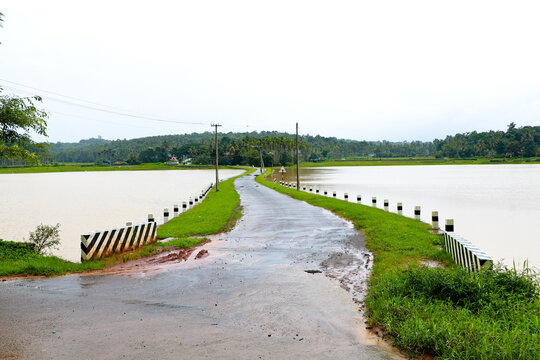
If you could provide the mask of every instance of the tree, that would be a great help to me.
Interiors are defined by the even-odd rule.
[[[41,97],[37,96],[23,98],[16,96],[2,95],[3,88],[0,87],[0,158],[6,158],[10,160],[19,158],[29,162],[39,163],[38,155],[26,148],[32,146],[41,149],[45,149],[48,144],[42,144],[34,142],[31,138],[30,133],[32,131],[39,135],[48,136],[46,132],[46,127],[47,123],[44,119],[48,116],[47,113],[36,108],[33,102],[42,102]]]
[[[29,240],[34,246],[34,250],[39,254],[44,255],[50,249],[57,249],[60,244],[59,230],[60,224],[56,224],[55,226],[39,224],[34,232],[30,232]]]

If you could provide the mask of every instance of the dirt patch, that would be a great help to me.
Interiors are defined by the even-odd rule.
[[[196,260],[203,258],[209,255],[209,254],[208,250],[204,249],[203,249],[199,251],[195,257]]]

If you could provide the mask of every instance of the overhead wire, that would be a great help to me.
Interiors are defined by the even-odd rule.
[[[148,115],[136,114],[138,113],[128,110],[122,109],[89,101],[74,97],[69,96],[54,92],[48,91],[25,85],[0,78],[0,81],[45,93],[47,93],[86,103],[118,110],[112,110],[102,109],[95,106],[75,103],[71,101],[64,100],[52,97],[50,95],[45,97],[46,99],[58,102],[91,110],[122,116],[141,119],[161,122],[194,125],[202,125],[209,126],[211,123],[197,122],[191,122],[165,119]],[[15,90],[27,92],[27,90],[23,90],[15,88]],[[9,88],[13,88],[13,86],[5,86]]]

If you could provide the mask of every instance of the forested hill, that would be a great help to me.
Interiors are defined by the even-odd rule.
[[[411,157],[428,156],[458,158],[485,157],[529,157],[540,156],[540,126],[527,126],[518,128],[512,122],[506,131],[473,132],[454,135],[428,142],[419,142],[360,141],[308,135],[301,136],[301,161],[317,159],[335,159],[355,157]],[[210,132],[178,135],[155,136],[128,140],[108,140],[97,138],[82,140],[77,143],[54,143],[49,154],[39,154],[43,162],[114,162],[119,161],[133,164],[143,162],[164,162],[174,155],[180,160],[184,158],[191,158],[195,164],[211,164],[214,153],[214,134]],[[293,161],[295,135],[281,132],[256,132],[234,133],[219,133],[219,151],[221,164],[258,164],[261,150],[266,164],[287,164]]]

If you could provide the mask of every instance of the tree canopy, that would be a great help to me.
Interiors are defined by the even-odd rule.
[[[11,96],[3,94],[3,88],[0,87],[0,158],[9,159],[21,159],[25,161],[38,163],[39,161],[36,151],[38,149],[45,149],[47,144],[39,143],[32,140],[31,133],[47,136],[46,129],[47,124],[45,120],[47,113],[35,107],[35,102],[41,102],[42,100],[40,96],[26,97]]]

